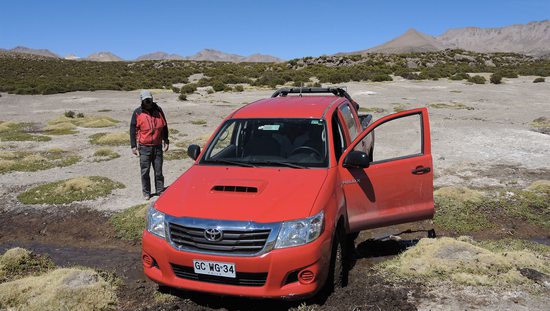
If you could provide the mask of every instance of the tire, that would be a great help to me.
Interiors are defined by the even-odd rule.
[[[348,277],[347,269],[345,261],[345,258],[347,258],[346,253],[345,241],[341,232],[341,230],[338,230],[335,235],[333,239],[332,245],[332,249],[329,273],[327,284],[331,292],[339,288],[345,287],[347,285]]]

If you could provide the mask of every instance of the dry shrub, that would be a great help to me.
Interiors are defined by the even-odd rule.
[[[409,249],[397,257],[380,265],[382,271],[388,272],[398,277],[424,281],[442,281],[449,280],[457,284],[498,286],[503,287],[510,287],[518,285],[523,285],[536,288],[536,284],[531,280],[521,274],[520,269],[529,268],[545,274],[550,273],[550,258],[547,253],[543,254],[530,249],[505,251],[489,250],[469,238],[462,237],[457,239],[444,237],[436,239],[421,239],[417,245]]]
[[[51,271],[39,276],[30,276],[6,283],[0,284],[0,309],[33,310],[106,310],[112,309],[116,307],[117,297],[115,291],[115,287],[96,272],[90,269],[63,268]]]

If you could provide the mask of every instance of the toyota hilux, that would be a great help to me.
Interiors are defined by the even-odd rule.
[[[145,274],[152,280],[164,286],[227,295],[280,298],[296,298],[314,295],[322,289],[344,285],[347,271],[348,241],[360,231],[432,218],[434,213],[433,192],[433,174],[428,113],[426,108],[403,111],[383,117],[373,122],[371,115],[360,115],[361,109],[343,88],[288,88],[276,91],[271,98],[262,99],[241,107],[225,118],[202,149],[197,145],[188,146],[188,154],[195,161],[147,210],[147,224],[142,241],[142,260]]]

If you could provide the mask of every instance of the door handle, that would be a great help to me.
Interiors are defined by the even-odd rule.
[[[415,175],[419,175],[423,174],[428,173],[432,170],[430,169],[432,168],[428,167],[419,166],[417,167],[410,172]]]

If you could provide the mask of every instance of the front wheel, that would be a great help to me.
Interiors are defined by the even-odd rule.
[[[335,234],[333,241],[330,266],[328,279],[327,284],[329,287],[331,292],[338,288],[347,286],[348,276],[345,260],[346,253],[345,244],[343,239],[343,235],[340,230]]]

